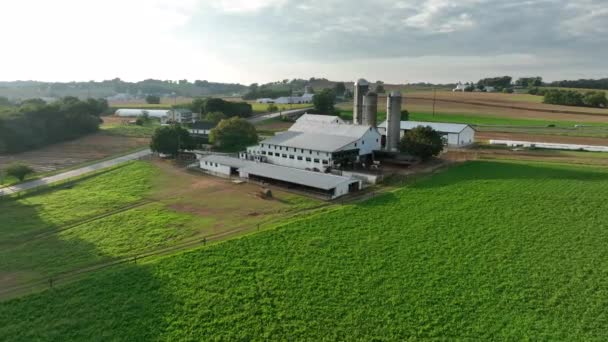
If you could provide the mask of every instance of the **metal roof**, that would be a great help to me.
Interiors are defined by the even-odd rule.
[[[192,124],[192,128],[195,129],[210,129],[215,128],[217,124],[212,122],[204,121],[196,121],[196,122]]]
[[[220,164],[231,167],[240,168],[245,167],[252,164],[256,164],[256,162],[246,160],[227,156],[217,155],[208,155],[201,158],[200,161],[206,161]]]
[[[310,171],[264,163],[253,163],[239,170],[246,173],[278,180],[316,188],[325,190],[329,190],[335,188],[339,185],[346,182],[352,182],[356,181],[355,179],[346,177]]]
[[[167,117],[170,111],[171,110],[165,109],[166,110],[145,109],[120,109],[116,110],[115,115],[125,117],[129,117],[142,116],[145,111],[150,117],[155,117],[159,118],[163,117]]]
[[[363,137],[368,131],[372,130],[371,126],[356,125],[341,123],[335,123],[298,119],[288,130],[292,132],[300,132],[320,134],[330,134],[333,136],[339,136],[350,137],[354,141]]]
[[[263,140],[260,144],[276,145],[303,149],[327,152],[334,152],[339,150],[345,146],[357,140],[358,139],[346,136],[302,132],[288,131],[276,135],[273,137]]]
[[[465,124],[443,123],[431,122],[409,121],[401,121],[400,126],[401,130],[410,130],[416,127],[421,126],[429,126],[435,130],[439,132],[446,133],[458,133],[462,132],[466,128],[471,126]],[[386,130],[387,124],[386,120],[385,121],[379,125],[378,124],[378,128],[385,128]]]
[[[310,114],[306,113],[299,118],[298,118],[296,122],[300,121],[304,121],[308,122],[310,121],[314,122],[331,123],[344,123],[344,119],[343,121],[339,116],[329,115]]]

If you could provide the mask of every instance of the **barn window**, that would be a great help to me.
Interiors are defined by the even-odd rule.
[[[320,160],[315,158],[314,161],[314,163],[319,163],[320,161]]]
[[[324,160],[322,161],[323,165],[328,165],[328,160]]]
[[[311,158],[307,157],[306,160],[308,162],[312,161],[311,160]]]
[[[294,155],[289,155],[289,159],[294,159]]]
[[[283,159],[284,158],[287,158],[287,154],[282,154]]]
[[[300,161],[303,159],[302,156],[297,156],[297,160],[301,160]]]
[[[262,153],[261,151],[262,155],[266,155],[266,151],[262,151]]]

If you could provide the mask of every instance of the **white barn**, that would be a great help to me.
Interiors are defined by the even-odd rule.
[[[381,149],[381,137],[377,129],[370,126],[364,126],[345,124],[339,117],[331,116],[305,114],[286,132],[280,133],[263,141],[258,145],[247,148],[247,151],[240,154],[240,158],[264,161],[273,164],[287,166],[301,169],[318,170],[324,170],[357,161],[364,161],[371,158],[374,151]]]
[[[160,118],[160,119],[165,118],[169,116],[171,110],[167,109],[160,109],[162,110],[156,109],[118,109],[115,113],[116,116],[125,117],[134,117],[143,116],[146,112],[149,117]]]
[[[274,184],[292,189],[300,190],[325,196],[330,199],[333,199],[361,189],[362,181],[354,178],[316,172],[276,165],[217,155],[209,155],[203,157],[198,161],[201,169],[211,174],[226,177],[234,176],[259,182]]]
[[[429,126],[441,134],[444,139],[444,144],[450,147],[464,147],[472,144],[475,140],[475,131],[471,126],[464,124],[443,123],[431,122],[409,121],[401,121],[400,126],[401,133],[400,135],[402,138],[405,132],[419,126]],[[384,138],[386,135],[386,131],[387,123],[386,121],[377,126],[380,133]]]

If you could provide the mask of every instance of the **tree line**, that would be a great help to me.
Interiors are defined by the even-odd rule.
[[[545,96],[544,97],[543,103],[550,104],[573,106],[582,106],[600,108],[606,108],[608,105],[608,100],[604,91],[596,91],[582,92],[571,90],[549,89],[547,90],[537,89],[535,93],[536,94]]]
[[[80,100],[75,97],[66,97],[49,104],[39,99],[26,100],[18,106],[4,108],[0,116],[0,153],[12,153],[24,151],[63,141],[74,139],[93,132],[97,131],[101,122],[99,116],[108,110],[108,102],[104,99],[94,99]]]
[[[604,78],[600,79],[590,79],[568,80],[556,81],[549,84],[550,86],[557,87],[576,88],[599,89],[603,89],[608,90],[608,78]]]

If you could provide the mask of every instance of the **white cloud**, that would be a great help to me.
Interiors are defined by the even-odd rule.
[[[226,12],[235,12],[239,13],[246,12],[255,12],[267,8],[280,6],[286,3],[286,0],[211,0],[210,5],[215,8],[219,9]]]

